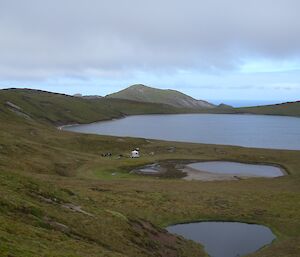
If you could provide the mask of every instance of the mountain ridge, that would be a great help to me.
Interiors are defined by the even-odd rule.
[[[25,117],[26,115],[34,119],[42,120],[57,125],[63,125],[73,123],[88,123],[97,121],[123,117],[129,115],[154,114],[196,113],[239,114],[247,114],[274,115],[289,116],[300,117],[300,101],[282,103],[271,105],[243,107],[236,108],[223,104],[219,105],[214,108],[200,108],[196,109],[188,108],[177,108],[167,104],[144,102],[116,98],[102,97],[93,99],[89,98],[79,97],[64,94],[33,89],[22,89],[10,88],[0,90],[0,116],[5,114],[10,116],[12,112],[21,116]],[[21,108],[20,111],[16,106]]]
[[[142,102],[155,103],[161,103],[170,105],[174,107],[185,108],[197,109],[208,108],[215,108],[216,106],[206,101],[194,99],[194,98],[179,91],[170,89],[160,89],[147,86],[140,84],[135,84],[124,89],[114,93],[107,95],[106,98],[114,98],[130,100]]]

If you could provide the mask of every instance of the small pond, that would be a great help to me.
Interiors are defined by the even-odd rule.
[[[220,161],[208,161],[206,162],[201,162],[193,163],[186,165],[187,169],[184,170],[187,172],[187,177],[193,178],[197,178],[197,174],[199,176],[204,175],[200,173],[211,173],[217,176],[218,175],[225,175],[243,177],[277,177],[285,175],[284,171],[280,167],[268,165],[256,164],[249,164],[236,162]]]
[[[155,163],[156,164],[152,164],[146,165],[136,170],[139,171],[141,173],[147,174],[151,174],[160,172],[160,167],[161,169],[160,165]]]
[[[261,164],[249,164],[236,162],[224,161],[206,161],[202,162],[182,160],[170,160],[168,161],[164,161],[157,163],[149,164],[141,167],[135,168],[132,172],[140,174],[156,176],[161,177],[178,178],[182,178],[186,180],[199,180],[204,181],[227,180],[236,180],[254,177],[262,177],[271,178],[283,176],[287,174],[284,169],[278,166]]]
[[[203,245],[207,253],[212,257],[234,257],[241,256],[255,252],[261,248],[271,243],[276,237],[269,228],[261,225],[241,223],[237,222],[197,222],[199,223],[180,224],[167,227],[168,232],[182,236],[187,239],[195,241]]]

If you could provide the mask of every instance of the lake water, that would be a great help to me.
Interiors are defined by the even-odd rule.
[[[239,176],[250,176],[271,177],[277,177],[285,175],[279,167],[267,165],[253,164],[248,164],[235,162],[213,161],[203,162],[193,163],[186,166],[201,171],[214,173],[219,174],[230,174]]]
[[[275,239],[275,236],[269,228],[261,225],[241,223],[237,222],[197,222],[199,223],[180,224],[168,227],[167,230],[171,233],[183,236],[184,238],[196,241],[204,246],[206,252],[212,257],[234,257],[241,256],[252,253],[269,244]]]
[[[207,114],[178,114],[174,115],[146,115],[130,116],[122,119],[100,122],[89,124],[64,127],[64,130],[86,133],[91,133],[104,135],[123,136],[136,137],[174,141],[214,144],[233,145],[249,147],[266,148],[281,149],[300,150],[300,118],[279,116],[255,115]]]

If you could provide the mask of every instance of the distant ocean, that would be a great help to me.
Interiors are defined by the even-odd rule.
[[[285,101],[280,101],[272,100],[274,101],[268,100],[209,100],[207,101],[217,105],[222,103],[233,106],[234,107],[243,107],[254,106],[263,105],[276,104],[284,102]]]

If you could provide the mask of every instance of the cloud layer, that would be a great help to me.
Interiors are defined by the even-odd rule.
[[[281,60],[300,60],[300,0],[294,0],[218,0],[191,0],[181,1],[175,0],[153,1],[133,0],[112,0],[108,1],[98,0],[50,0],[28,0],[24,1],[10,0],[0,0],[0,79],[36,79],[63,76],[104,77],[113,77],[138,70],[146,72],[172,72],[180,70],[228,70],[237,69],[249,59],[261,58]]]

